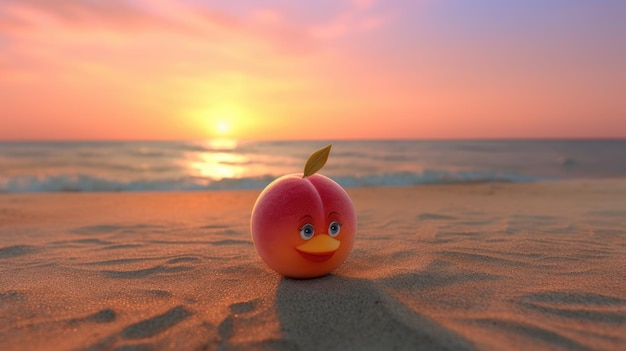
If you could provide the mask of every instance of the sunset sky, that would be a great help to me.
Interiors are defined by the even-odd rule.
[[[365,0],[305,1],[95,0],[0,0],[0,140],[38,140],[199,139],[223,137],[252,139],[517,138],[626,137],[626,0],[427,0],[383,1]]]

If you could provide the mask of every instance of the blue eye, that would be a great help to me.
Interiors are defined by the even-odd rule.
[[[330,236],[334,237],[338,235],[340,231],[340,227],[341,227],[340,223],[336,221],[334,221],[330,223],[328,232]]]
[[[306,223],[300,230],[300,235],[302,239],[307,240],[311,239],[313,237],[314,233],[314,227],[312,224]]]

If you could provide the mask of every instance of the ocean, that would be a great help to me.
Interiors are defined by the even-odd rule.
[[[331,142],[333,146],[327,165],[319,172],[332,178],[344,187],[395,186],[476,182],[525,182],[552,181],[580,178],[609,178],[626,176],[626,140],[488,140],[454,141],[399,140],[377,141],[242,141],[222,139],[203,141],[48,142],[0,142],[0,192],[133,191],[175,191],[249,189],[262,189],[274,179],[285,174],[301,172],[309,154]]]

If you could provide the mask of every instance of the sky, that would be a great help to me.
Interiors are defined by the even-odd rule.
[[[0,0],[0,140],[167,140],[227,138],[262,140],[275,139],[376,139],[575,138],[626,138],[626,0],[390,0],[321,0],[317,1],[257,0],[202,1],[198,0]]]

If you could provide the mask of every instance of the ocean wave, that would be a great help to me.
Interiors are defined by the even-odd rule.
[[[356,177],[338,177],[334,178],[339,184],[345,187],[391,186],[412,186],[417,185],[440,184],[492,182],[532,182],[542,180],[541,178],[517,174],[497,172],[498,171],[465,171],[457,172],[430,170],[426,170],[420,173],[402,172],[371,175],[367,175]]]
[[[219,180],[212,180],[196,177],[187,177],[167,179],[120,180],[103,178],[90,175],[70,175],[26,176],[0,177],[0,192],[7,193],[38,192],[102,192],[147,191],[181,191],[216,190],[262,189],[277,177],[268,175],[260,177],[244,178],[227,178]],[[474,183],[479,182],[530,182],[542,180],[538,178],[522,175],[488,171],[458,172],[428,170],[421,173],[412,173],[408,172],[364,175],[360,176],[340,176],[332,177],[336,182],[345,187],[410,186],[432,184]]]

